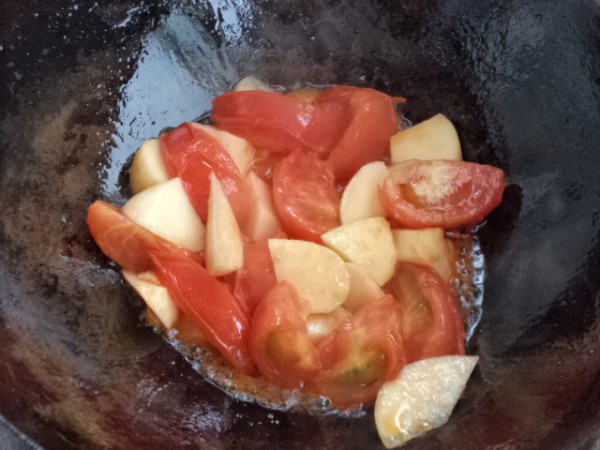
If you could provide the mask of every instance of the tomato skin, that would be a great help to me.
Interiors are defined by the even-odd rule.
[[[194,320],[210,344],[217,348],[225,359],[236,369],[246,374],[255,374],[255,367],[249,352],[249,337],[250,327],[249,320],[238,301],[224,285],[210,274],[203,266],[189,258],[170,252],[152,252],[150,256],[153,267],[162,285],[166,287],[179,308],[187,315]]]
[[[334,175],[326,162],[322,161],[315,156],[301,151],[296,151],[280,161],[276,166],[273,173],[273,198],[275,209],[287,234],[292,238],[302,239],[321,243],[321,234],[340,225],[339,205],[340,197],[336,187]]]
[[[346,88],[341,94],[341,102],[349,104],[350,120],[342,136],[331,152],[327,160],[335,174],[337,181],[341,183],[347,181],[364,165],[370,162],[381,160],[388,154],[390,145],[390,138],[397,131],[398,119],[392,99],[387,95],[372,89],[360,89],[350,90]]]
[[[257,306],[251,323],[250,351],[261,375],[274,384],[286,387],[293,387],[302,386],[305,381],[311,379],[320,368],[318,354],[310,340],[306,328],[306,319],[309,310],[307,305],[299,298],[295,289],[289,282],[283,281],[272,288]]]
[[[187,194],[194,208],[204,223],[206,223],[208,211],[208,202],[210,191],[210,172],[213,171],[219,180],[239,224],[243,222],[247,209],[245,194],[242,190],[242,178],[236,163],[228,152],[222,147],[218,141],[203,130],[188,123],[184,123],[171,132],[164,133],[160,136],[162,152],[171,176],[181,178]]]
[[[213,100],[212,118],[218,127],[249,140],[255,147],[277,153],[288,154],[295,150],[317,153],[323,157],[327,156],[341,135],[345,124],[340,110],[322,110],[310,102],[298,97],[273,92],[255,91],[243,91],[224,94]]]
[[[460,314],[457,302],[447,284],[434,269],[428,266],[409,263],[399,263],[395,274],[391,282],[391,288],[394,295],[399,301],[402,314],[402,327],[408,363],[427,358],[448,355],[465,355],[465,329]]]
[[[226,93],[214,99],[211,117],[220,128],[249,140],[255,147],[277,153],[288,154],[295,150],[315,153],[323,157],[327,156],[343,132],[345,125],[343,111],[339,108],[322,109],[309,101],[296,97],[279,93],[259,91],[243,91]]]
[[[409,160],[393,167],[390,174],[380,187],[379,193],[383,207],[395,222],[402,226],[415,228],[434,227],[452,228],[476,223],[480,221],[501,203],[503,192],[506,185],[504,173],[500,168],[468,162],[444,160],[427,161],[421,160]],[[444,189],[451,189],[447,194]]]
[[[244,266],[235,273],[233,285],[233,293],[240,302],[249,316],[252,317],[255,309],[258,304],[271,288],[277,284],[277,281],[271,256],[268,245],[268,240],[265,239],[244,245]]]
[[[332,399],[335,404],[343,406],[353,406],[374,401],[380,388],[384,383],[397,377],[406,363],[402,335],[400,327],[401,319],[398,302],[389,294],[378,300],[370,303],[354,314],[350,322],[344,324],[333,334],[320,343],[318,347],[323,369],[310,383],[311,389]]]
[[[202,260],[200,255],[183,249],[138,225],[122,213],[119,207],[97,199],[88,209],[87,222],[93,238],[104,254],[117,263],[124,269],[136,272],[148,270],[151,266],[149,252],[156,251],[168,251],[189,257],[198,261]]]

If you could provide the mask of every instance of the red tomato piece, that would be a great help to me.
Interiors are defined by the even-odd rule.
[[[446,355],[463,355],[465,351],[465,331],[458,307],[457,301],[452,294],[448,285],[435,270],[428,266],[409,263],[399,263],[395,274],[391,282],[391,288],[394,295],[399,301],[402,313],[402,327],[406,354],[408,363],[427,358]]]
[[[322,91],[316,99],[315,102],[318,106],[323,107],[327,105],[338,105],[345,112],[346,126],[349,122],[351,117],[349,110],[351,96],[361,88],[345,85],[337,85]]]
[[[266,150],[257,150],[254,159],[252,163],[252,170],[264,181],[270,185],[272,182],[272,177],[274,168],[277,164],[285,155],[280,153],[276,153],[270,152]]]
[[[236,369],[246,374],[255,374],[255,367],[250,357],[249,348],[249,335],[250,327],[249,320],[238,301],[224,285],[210,274],[203,266],[189,258],[170,252],[152,252],[150,256],[153,266],[160,281],[168,290],[173,299],[181,310],[195,321],[209,343],[219,350],[223,357]]]
[[[275,384],[286,387],[295,387],[300,386],[307,380],[311,379],[319,369],[319,360],[317,352],[308,336],[306,328],[306,318],[308,314],[308,306],[302,302],[293,286],[288,281],[283,281],[271,289],[258,305],[253,316],[251,327],[250,350],[260,372],[266,379]]]
[[[214,99],[211,117],[220,128],[247,139],[258,148],[267,150],[271,152],[288,154],[295,150],[314,152],[322,157],[326,157],[340,137],[346,125],[344,118],[346,114],[339,108],[320,108],[311,102],[297,97],[278,93],[259,91],[229,92]]]
[[[321,234],[340,225],[339,206],[340,199],[336,188],[334,175],[326,163],[315,156],[301,151],[296,151],[280,161],[276,166],[273,173],[273,197],[275,209],[283,225],[284,229],[291,238],[303,239],[319,243]]]
[[[199,216],[206,224],[210,189],[210,171],[214,172],[219,180],[239,224],[243,220],[248,206],[242,188],[242,178],[238,168],[232,157],[220,144],[217,140],[204,131],[187,122],[172,131],[164,133],[160,136],[162,152],[171,176],[176,177],[181,177],[184,187],[189,198]]]
[[[444,160],[411,160],[396,165],[380,187],[380,198],[387,213],[400,225],[414,228],[433,227],[453,228],[458,226],[472,224],[480,221],[500,204],[506,183],[503,170],[495,167],[468,162]]]
[[[233,292],[251,318],[256,307],[260,301],[272,287],[276,285],[277,281],[271,256],[268,245],[268,240],[261,240],[244,246],[244,264],[243,268],[236,272],[233,284],[234,288]]]
[[[347,103],[350,116],[350,120],[348,125],[340,139],[332,150],[327,160],[332,168],[338,182],[344,182],[348,180],[364,165],[370,162],[381,160],[388,154],[391,136],[397,131],[398,119],[392,99],[387,95],[372,89],[359,89],[351,90],[346,87],[338,95],[342,103]],[[327,94],[323,94],[318,100],[322,102],[327,98]]]
[[[341,325],[339,329],[319,344],[318,348],[320,353],[323,370],[309,383],[313,390],[332,399],[336,405],[351,406],[374,401],[382,384],[397,377],[405,364],[404,350],[401,329],[401,318],[398,302],[389,294],[377,301],[371,302],[354,314],[350,322]]]
[[[122,213],[120,208],[103,201],[98,200],[91,205],[88,211],[87,222],[91,233],[96,243],[105,255],[112,259],[124,269],[139,272],[147,270],[151,267],[149,252],[156,251],[167,251],[181,254],[201,262],[200,255],[183,249],[138,225]]]

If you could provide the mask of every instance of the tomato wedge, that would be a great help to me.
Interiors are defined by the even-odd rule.
[[[255,147],[277,153],[288,154],[295,150],[313,152],[322,157],[327,156],[342,134],[346,126],[345,113],[340,107],[319,108],[311,102],[300,98],[279,93],[259,91],[229,92],[214,99],[211,117],[220,128],[249,140]]]
[[[87,222],[93,238],[104,254],[117,263],[124,269],[136,272],[147,270],[151,267],[149,252],[158,251],[168,251],[186,256],[199,262],[202,260],[199,254],[189,252],[138,225],[122,213],[119,207],[97,199],[88,209]]]
[[[295,289],[289,282],[283,281],[273,287],[257,306],[252,321],[251,330],[250,349],[252,356],[258,367],[260,374],[273,383],[285,387],[295,387],[300,386],[307,380],[312,378],[319,369],[319,359],[316,349],[310,341],[306,328],[306,318],[308,314],[308,306],[299,298]]]
[[[395,274],[391,281],[391,288],[394,295],[399,301],[402,313],[402,328],[404,339],[407,364],[421,359],[446,355],[463,355],[465,351],[465,331],[458,307],[457,301],[453,296],[449,287],[434,269],[428,266],[409,263],[399,263]]]
[[[401,318],[398,302],[389,294],[376,301],[371,302],[354,314],[350,322],[345,324],[318,345],[323,369],[310,383],[310,387],[315,391],[332,399],[336,405],[352,406],[373,401],[383,383],[397,377],[405,364],[404,348],[400,326]]]
[[[255,367],[249,352],[249,333],[250,327],[248,318],[237,300],[224,285],[211,275],[203,266],[189,258],[175,253],[161,251],[151,253],[150,257],[155,271],[162,285],[166,287],[173,299],[181,310],[195,321],[209,343],[218,349],[224,358],[236,369],[246,374],[255,374]]]
[[[503,192],[506,184],[503,170],[494,167],[468,162],[444,160],[409,160],[393,167],[380,188],[380,198],[385,211],[400,225],[413,228],[434,227],[454,228],[463,225],[473,224],[480,221],[501,203]]]
[[[242,190],[242,178],[236,163],[228,152],[222,147],[218,141],[203,130],[187,122],[170,132],[164,133],[160,136],[162,151],[171,176],[176,177],[181,177],[184,187],[189,198],[199,216],[206,224],[210,189],[210,172],[213,171],[219,180],[238,222],[241,223],[247,210],[247,205],[244,192]]]
[[[251,318],[256,307],[269,290],[277,284],[277,281],[271,256],[268,245],[268,240],[261,240],[250,244],[246,244],[244,250],[244,265],[235,275],[233,284],[234,288],[234,294]]]
[[[336,189],[335,178],[328,165],[313,155],[300,151],[296,151],[280,161],[276,166],[273,173],[273,197],[275,209],[282,222],[284,229],[291,238],[303,239],[319,243],[321,234],[340,225],[339,206],[340,197]]]
[[[398,119],[392,98],[387,95],[372,89],[352,89],[344,87],[335,88],[318,99],[319,104],[326,104],[332,102],[338,102],[342,105],[346,104],[350,114],[350,121],[339,141],[332,150],[327,160],[332,168],[338,182],[344,182],[348,180],[364,165],[370,162],[383,159],[389,152],[391,136],[397,131]]]

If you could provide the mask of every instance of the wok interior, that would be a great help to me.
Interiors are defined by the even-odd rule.
[[[448,425],[409,444],[406,448],[589,448],[599,436],[598,321],[600,202],[598,196],[600,97],[600,8],[592,0],[577,2],[493,1],[371,2],[202,2],[97,4],[30,1],[0,6],[0,212],[0,359],[0,414],[45,448],[376,448],[380,445],[370,413],[360,418],[320,417],[272,411],[234,400],[205,382],[181,356],[138,320],[142,304],[122,282],[118,270],[93,244],[85,226],[86,207],[96,198],[123,202],[122,167],[142,140],[158,135],[161,129],[201,115],[210,109],[210,100],[248,73],[273,84],[294,87],[306,83],[369,86],[409,98],[402,112],[415,123],[443,111],[457,126],[466,159],[499,166],[506,171],[509,183],[502,206],[490,216],[480,233],[487,264],[483,319],[469,349],[481,356],[478,368]]]

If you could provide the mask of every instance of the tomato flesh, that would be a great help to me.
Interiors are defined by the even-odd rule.
[[[87,221],[91,235],[104,254],[117,263],[124,269],[136,272],[148,270],[151,266],[149,252],[156,251],[168,251],[181,254],[201,262],[201,256],[183,249],[138,225],[122,213],[121,209],[104,201],[98,200],[92,204],[88,210]]]
[[[171,176],[181,178],[185,189],[191,202],[201,219],[206,223],[208,212],[208,202],[210,191],[210,173],[214,172],[220,182],[239,224],[244,219],[247,209],[247,204],[244,192],[242,190],[242,178],[236,163],[228,152],[222,147],[218,141],[203,130],[187,122],[170,132],[164,133],[160,136],[162,152]]]
[[[436,227],[452,228],[477,223],[500,204],[506,183],[503,171],[495,167],[462,161],[438,160],[429,161],[421,160],[411,160],[395,165],[380,187],[380,197],[383,207],[392,219],[400,225],[413,228]]]
[[[292,238],[302,239],[320,243],[322,234],[340,225],[339,204],[340,198],[335,185],[335,177],[326,162],[322,161],[315,156],[301,151],[296,151],[280,161],[276,166],[273,173],[273,198],[276,212],[281,220],[285,231]]]
[[[240,270],[236,272],[234,279],[234,294],[251,318],[257,305],[272,287],[276,285],[277,281],[271,256],[268,245],[268,240],[261,240],[250,244],[246,244],[244,248],[244,266]]]
[[[215,278],[200,264],[187,257],[170,252],[161,251],[150,253],[153,267],[162,284],[166,287],[179,308],[187,315],[194,320],[210,344],[217,348],[225,359],[235,368],[246,374],[255,374],[255,366],[250,356],[249,349],[249,334],[250,326],[248,317],[237,300],[225,286]]]
[[[265,149],[271,152],[288,154],[295,150],[315,153],[323,157],[327,156],[343,132],[345,125],[344,112],[337,108],[320,108],[311,102],[297,97],[272,92],[256,91],[244,91],[227,93],[214,99],[211,117],[220,128],[247,139],[259,149]]]
[[[407,363],[413,362],[421,359],[447,355],[464,355],[465,330],[456,300],[447,284],[434,269],[428,266],[409,263],[399,263],[395,274],[391,282],[391,288],[394,295],[399,300],[402,316],[402,325]]]
[[[338,182],[348,181],[362,166],[373,161],[382,160],[389,152],[391,136],[397,131],[398,119],[392,99],[383,93],[370,89],[344,89],[338,94],[341,104],[346,103],[350,114],[350,121],[339,141],[332,150],[327,160],[335,175]],[[322,103],[334,96],[323,94]]]
[[[313,390],[332,399],[337,405],[352,406],[373,401],[383,383],[397,377],[405,364],[404,346],[400,327],[401,319],[398,302],[389,294],[380,299],[369,303],[354,314],[350,322],[344,324],[333,334],[320,343],[318,347],[321,359],[322,371],[312,380],[310,385]]]
[[[294,287],[288,281],[283,281],[272,288],[257,306],[252,321],[251,330],[250,349],[252,356],[258,367],[260,374],[273,383],[280,386],[291,387],[301,386],[305,381],[311,379],[319,369],[319,360],[317,352],[310,340],[306,328],[306,318],[308,314],[308,307],[298,296]]]

